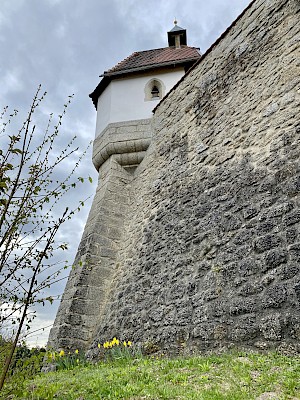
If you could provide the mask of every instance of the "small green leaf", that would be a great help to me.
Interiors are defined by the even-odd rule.
[[[39,194],[37,193],[41,190],[40,186],[36,186],[34,189],[34,194]]]
[[[11,152],[15,154],[22,154],[22,150],[15,148],[17,149],[12,149]]]

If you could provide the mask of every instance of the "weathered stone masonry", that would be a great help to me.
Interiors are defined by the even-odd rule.
[[[285,348],[299,350],[300,328],[300,195],[299,50],[299,0],[256,0],[199,62],[156,108],[152,122],[152,139],[145,156],[134,172],[128,173],[112,155],[101,165],[99,186],[78,256],[92,260],[80,272],[72,273],[49,343],[59,347],[74,346],[74,337],[83,348],[93,347],[95,343],[116,336],[139,342],[155,342],[162,346],[186,342],[187,348],[203,350],[220,347]],[[106,256],[102,254],[104,248],[112,252]],[[89,301],[95,304],[94,308],[86,305]],[[109,229],[117,229],[111,237]],[[107,183],[105,171],[109,172]]]

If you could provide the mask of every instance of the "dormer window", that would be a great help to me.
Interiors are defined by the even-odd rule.
[[[146,85],[144,90],[145,92],[145,101],[156,100],[162,99],[164,95],[165,90],[165,86],[162,81],[156,78],[157,79],[151,79]]]

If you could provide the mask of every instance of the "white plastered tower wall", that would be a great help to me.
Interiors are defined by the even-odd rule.
[[[157,79],[162,85],[162,97],[178,82],[185,72],[183,67],[179,67],[169,71],[144,74],[116,79],[111,82],[98,99],[97,110],[96,137],[101,134],[108,124],[126,121],[146,119],[152,117],[152,111],[160,99],[160,97],[152,99],[147,99],[145,93],[148,84]]]

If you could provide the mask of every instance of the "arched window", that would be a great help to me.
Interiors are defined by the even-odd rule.
[[[157,100],[161,99],[164,95],[164,89],[165,89],[164,85],[162,81],[158,79],[152,79],[146,84],[145,89],[145,101],[156,100]]]

